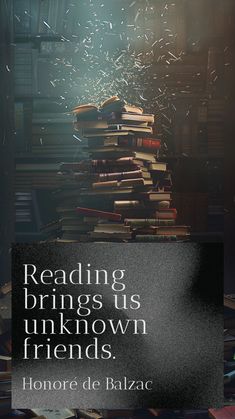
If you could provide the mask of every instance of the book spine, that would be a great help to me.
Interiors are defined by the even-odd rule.
[[[124,179],[120,181],[120,186],[131,186],[144,185],[144,179],[142,178],[137,178],[133,179]]]
[[[77,207],[76,210],[78,214],[83,215],[87,217],[89,216],[92,217],[96,217],[106,219],[108,219],[112,221],[120,221],[121,219],[121,215],[116,213],[107,212],[95,210],[90,208],[85,208]]]
[[[160,226],[170,226],[174,225],[175,221],[174,219],[125,219],[124,221],[126,225],[130,225],[132,227],[137,227],[135,228],[141,227]]]
[[[135,236],[135,240],[138,242],[153,242],[170,241],[177,241],[177,236],[175,235],[168,236],[158,235],[151,235],[147,234],[149,235],[137,235]]]
[[[118,186],[118,181],[116,180],[112,180],[114,181],[97,182],[92,183],[92,188],[94,189],[107,188],[118,187],[119,185]]]
[[[117,187],[127,186],[144,185],[144,179],[142,178],[138,178],[134,179],[124,179],[120,181],[115,180],[111,181],[99,182],[95,182],[92,184],[92,188],[95,189],[104,188]]]
[[[151,139],[145,138],[134,138],[130,139],[126,138],[119,138],[118,140],[118,144],[119,146],[137,148],[144,148],[154,150],[159,150],[161,145],[161,144],[160,140]]]
[[[117,160],[113,160],[99,159],[92,160],[92,166],[96,167],[97,166],[107,166],[105,165],[116,166],[131,165],[136,166],[134,162],[133,163],[133,158],[128,157],[124,157]]]
[[[164,210],[160,211],[162,210],[156,212],[156,218],[163,219],[167,219],[172,218],[176,219],[177,215],[177,210],[175,209],[171,209],[173,210],[166,212],[168,211],[164,212]]]
[[[142,171],[140,170],[136,170],[138,171],[119,172],[109,173],[100,173],[98,176],[99,181],[102,182],[108,180],[114,180],[131,179],[138,178],[142,177]]]
[[[131,200],[133,201],[127,200],[125,201],[115,201],[114,204],[114,208],[118,210],[124,209],[128,209],[139,208],[141,207],[141,205],[140,201],[136,200]]]

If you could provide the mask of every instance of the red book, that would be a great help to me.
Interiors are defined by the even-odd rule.
[[[168,209],[158,209],[156,212],[156,218],[161,219],[176,219],[177,217],[177,210],[174,208],[170,208]]]
[[[135,148],[142,148],[154,150],[159,150],[161,145],[161,141],[159,139],[145,138],[119,138],[118,140],[118,144],[119,146]]]
[[[211,419],[231,419],[235,418],[235,406],[228,406],[221,409],[209,409],[209,415]]]
[[[89,208],[77,207],[76,210],[79,213],[77,214],[83,215],[87,217],[92,217],[104,219],[114,221],[120,221],[122,217],[121,214],[109,212],[101,211],[94,209]]]

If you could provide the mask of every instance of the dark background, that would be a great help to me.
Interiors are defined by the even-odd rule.
[[[46,0],[8,0],[0,2],[0,73],[0,110],[1,114],[0,135],[0,240],[1,244],[0,259],[1,281],[5,282],[10,279],[10,251],[12,241],[41,241],[40,226],[53,219],[53,202],[51,205],[51,193],[56,184],[38,185],[37,179],[19,177],[19,164],[57,164],[61,161],[75,159],[74,151],[63,150],[52,156],[46,148],[46,140],[43,130],[48,113],[69,111],[75,104],[92,101],[96,103],[113,94],[118,94],[131,102],[142,105],[146,110],[157,114],[157,129],[167,147],[166,159],[173,172],[173,200],[179,211],[179,223],[192,225],[192,241],[223,241],[223,207],[225,211],[225,293],[235,293],[234,276],[234,189],[235,181],[233,157],[234,151],[233,125],[234,121],[234,27],[235,5],[233,0],[178,0],[174,2],[143,0],[133,1],[100,1],[94,2],[65,0],[58,2]],[[33,194],[34,210],[33,221],[29,230],[15,221],[14,196],[16,192]],[[220,104],[220,110],[213,123],[199,115],[203,110],[209,112],[213,100]],[[42,133],[36,138],[34,132],[34,120],[42,112]],[[220,145],[214,147],[209,138],[209,126],[219,133],[217,140]],[[73,147],[78,147],[71,128],[70,135]],[[35,144],[38,148],[42,144],[42,153],[35,153]]]

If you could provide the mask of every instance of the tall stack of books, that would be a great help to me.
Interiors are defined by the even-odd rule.
[[[77,163],[62,163],[60,169],[61,188],[57,194],[58,204],[57,211],[59,212],[63,240],[118,240],[155,241],[185,239],[189,234],[189,227],[176,225],[177,210],[171,207],[171,174],[167,169],[167,164],[159,161],[160,139],[153,136],[154,115],[146,114],[140,107],[128,105],[125,101],[114,96],[103,103],[99,108],[93,105],[80,105],[74,111],[76,119],[75,127],[81,137],[86,139],[86,150],[88,154],[88,159]]]

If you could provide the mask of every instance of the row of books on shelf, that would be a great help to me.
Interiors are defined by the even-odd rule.
[[[173,123],[174,151],[176,155],[184,154],[190,156],[200,156],[223,157],[224,152],[225,130],[225,103],[224,99],[207,99],[196,101],[183,100],[175,102],[175,115],[173,115]]]
[[[43,34],[53,34],[57,33],[63,35],[65,32],[65,28],[66,22],[68,18],[66,14],[66,7],[67,3],[66,0],[42,0],[44,1],[37,0],[23,1],[23,4],[18,8],[16,3],[15,12],[15,33],[20,34],[20,33]],[[25,10],[29,12],[21,14]]]
[[[35,156],[51,157],[70,158],[68,157],[79,155],[79,158],[82,158],[83,147],[84,143],[81,144],[80,138],[75,137],[73,127],[73,117],[71,113],[45,112],[34,112],[32,122],[32,130],[31,153],[35,154]]]
[[[59,164],[54,162],[43,162],[19,162],[16,164],[15,175],[15,190],[19,195],[21,191],[22,192],[29,192],[35,189],[43,189],[52,190],[56,189],[59,185],[59,179],[57,175],[59,168]]]

